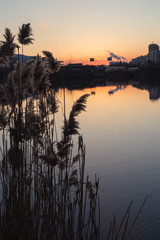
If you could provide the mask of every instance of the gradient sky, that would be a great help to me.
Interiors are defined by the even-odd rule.
[[[32,45],[25,47],[24,54],[31,55],[41,54],[41,50],[48,50],[52,52],[54,56],[60,60],[64,60],[69,62],[74,61],[83,61],[87,60],[91,57],[93,57],[98,61],[107,59],[109,55],[106,51],[110,50],[116,54],[130,59],[137,56],[146,54],[148,50],[147,46],[149,43],[154,42],[160,45],[160,0],[136,0],[132,1],[126,0],[80,0],[42,0],[6,0],[1,2],[0,27],[0,39],[3,39],[4,28],[9,27],[15,35],[18,31],[18,27],[25,23],[30,22],[34,33],[35,43]]]

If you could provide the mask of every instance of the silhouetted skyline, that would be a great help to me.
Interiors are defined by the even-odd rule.
[[[159,9],[160,11],[160,2],[157,0],[145,0],[137,1],[117,0],[113,1],[103,0],[89,0],[83,1],[63,0],[59,1],[51,0],[42,1],[42,0],[35,1],[27,0],[29,1],[20,0],[10,1],[9,0],[1,2],[0,40],[2,39],[5,26],[10,28],[14,34],[17,34],[18,28],[21,24],[30,22],[33,29],[35,39],[35,43],[31,46],[26,47],[26,55],[35,55],[45,49],[51,51],[59,59],[69,62],[84,62],[89,60],[89,58],[93,57],[101,63],[108,58],[107,51],[111,51],[120,56],[130,59],[140,55],[146,54],[148,44],[153,41],[160,45],[160,33],[157,25],[160,20]]]

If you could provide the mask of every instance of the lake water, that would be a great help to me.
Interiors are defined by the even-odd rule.
[[[86,173],[93,177],[95,173],[100,177],[101,220],[102,232],[101,238],[106,239],[109,222],[115,213],[118,220],[122,218],[131,200],[133,200],[133,204],[131,210],[131,218],[134,218],[146,196],[152,194],[147,200],[139,217],[132,231],[130,239],[142,240],[160,239],[160,147],[160,99],[152,100],[149,98],[154,98],[153,91],[149,93],[146,89],[139,89],[132,86],[128,86],[124,89],[117,91],[113,94],[107,93],[117,87],[113,86],[107,86],[89,89],[79,90],[65,90],[66,104],[66,113],[68,114],[71,108],[72,103],[79,97],[84,94],[93,92],[89,98],[88,97],[86,112],[79,115],[78,119],[80,123],[80,131],[83,135],[84,141],[86,145]],[[56,94],[63,105],[63,89]],[[57,125],[61,124],[62,119],[59,114],[57,117]],[[157,94],[155,89],[154,93]]]

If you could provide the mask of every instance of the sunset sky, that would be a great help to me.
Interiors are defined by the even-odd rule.
[[[18,27],[25,23],[29,23],[30,21],[34,33],[35,43],[32,45],[25,47],[24,54],[29,55],[35,55],[43,50],[48,50],[52,52],[55,57],[66,62],[80,62],[87,63],[89,58],[94,57],[99,63],[109,57],[108,50],[116,54],[130,59],[137,56],[146,54],[148,50],[147,46],[152,42],[156,43],[160,45],[160,0],[136,0],[132,1],[124,0],[80,0],[30,0],[26,1],[22,0],[6,0],[1,2],[0,27],[0,39],[3,39],[3,34],[5,27],[9,27],[15,35],[18,31]]]

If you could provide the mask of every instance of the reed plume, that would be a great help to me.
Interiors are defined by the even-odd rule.
[[[14,40],[15,36],[12,34],[10,29],[9,28],[5,28],[5,33],[3,34],[4,40],[1,40],[0,43],[0,65],[8,65],[9,61],[9,57],[13,56],[15,54],[16,44],[15,45]]]
[[[48,71],[52,74],[56,72],[60,69],[60,62],[56,59],[54,58],[51,52],[47,51],[43,51],[43,55],[44,54],[46,58],[46,62]]]
[[[46,70],[46,67],[44,63],[39,55],[38,54],[34,63],[33,74],[32,82],[33,88],[33,93],[37,94],[41,94],[41,93],[45,94],[48,89],[49,91],[50,84],[51,86],[49,79],[49,74]]]
[[[50,88],[50,83],[49,79],[50,75],[57,71],[60,67],[59,63],[50,52],[44,51],[46,58],[44,62],[38,55],[35,60],[25,63],[18,61],[8,75],[6,83],[0,85],[0,128],[2,131],[2,147],[0,147],[0,192],[2,192],[2,196],[0,196],[0,239],[25,239],[23,240],[34,239],[42,240],[49,239],[78,239],[98,239],[98,224],[97,217],[99,214],[99,208],[96,208],[98,199],[98,192],[97,183],[90,183],[90,189],[86,187],[90,177],[85,178],[85,146],[81,144],[78,151],[77,155],[73,157],[73,135],[79,134],[79,124],[76,118],[86,107],[86,102],[89,95],[85,95],[78,99],[74,104],[68,119],[66,117],[62,129],[62,137],[60,141],[57,140],[55,125],[55,115],[58,110],[58,102],[54,90]],[[23,24],[19,30],[18,39],[22,46],[22,57],[23,55],[23,45],[33,43],[31,24]],[[7,29],[5,38],[11,41],[15,39]]]
[[[23,61],[23,46],[26,45],[33,44],[34,38],[30,37],[33,36],[32,29],[30,25],[30,23],[26,23],[28,24],[22,24],[21,28],[20,26],[19,29],[18,37],[18,41],[22,46],[22,63]]]

